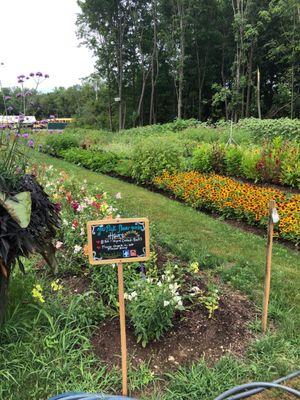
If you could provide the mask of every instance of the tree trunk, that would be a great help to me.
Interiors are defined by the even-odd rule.
[[[258,118],[260,119],[262,118],[261,111],[260,94],[260,72],[258,67],[257,72],[257,102],[258,114]]]
[[[204,65],[202,75],[201,73],[200,60],[198,46],[196,43],[196,54],[197,62],[198,82],[198,120],[202,121],[201,120],[202,108],[202,91],[205,77],[206,69],[207,54],[205,54],[204,61]]]
[[[222,58],[221,67],[221,71],[222,85],[224,89],[226,84],[224,68],[225,62],[225,49],[224,40],[222,43]],[[229,117],[228,112],[228,103],[226,95],[225,98],[225,102],[224,100],[225,106],[225,117],[226,121],[227,121]]]
[[[246,111],[246,118],[250,117],[249,116],[249,112],[251,96],[252,78],[252,74],[253,56],[253,42],[251,45],[249,60],[248,65],[248,79],[247,86]]]
[[[154,99],[159,68],[158,62],[157,39],[157,2],[156,0],[152,0],[153,20],[153,49],[151,59],[151,92],[150,101],[149,120],[149,124],[153,123],[155,119],[154,112]]]
[[[177,0],[177,8],[179,17],[180,35],[180,53],[179,66],[179,70],[178,95],[177,116],[178,120],[182,118],[183,89],[184,79],[184,68],[185,46],[185,42],[184,38],[185,34],[184,29],[184,5],[182,4],[182,0]]]

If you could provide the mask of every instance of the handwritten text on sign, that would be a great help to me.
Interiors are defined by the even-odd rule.
[[[88,222],[89,258],[91,264],[99,264],[123,262],[129,262],[144,261],[149,258],[149,221],[145,218],[139,219],[127,219],[105,220]]]

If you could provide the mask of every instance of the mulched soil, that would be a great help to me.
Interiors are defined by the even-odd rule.
[[[128,357],[133,367],[137,367],[142,362],[147,362],[154,373],[161,373],[175,369],[179,366],[187,365],[204,357],[210,363],[214,363],[222,356],[229,353],[239,356],[243,356],[245,348],[253,336],[247,326],[253,319],[255,314],[253,306],[246,297],[239,293],[233,293],[226,289],[221,296],[220,307],[215,313],[213,319],[208,319],[207,311],[200,305],[187,310],[175,318],[173,329],[158,341],[151,342],[144,348],[137,343],[132,327],[127,323],[127,343]],[[120,335],[119,318],[107,320],[95,330],[92,341],[95,354],[108,366],[121,366],[120,352]]]

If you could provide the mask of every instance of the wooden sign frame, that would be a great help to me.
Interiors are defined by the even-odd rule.
[[[116,219],[112,219],[96,220],[87,222],[88,245],[88,249],[89,263],[92,265],[98,265],[111,264],[126,263],[141,262],[149,260],[150,254],[150,243],[149,220],[146,218],[118,218]],[[92,236],[91,227],[94,225],[122,224],[123,223],[133,223],[135,222],[141,222],[145,224],[145,256],[143,257],[117,258],[119,259],[116,259],[94,260],[93,255],[92,240]]]

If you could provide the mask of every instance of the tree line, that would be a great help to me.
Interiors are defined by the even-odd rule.
[[[82,123],[112,130],[141,125],[167,122],[177,118],[206,120],[231,119],[235,121],[246,117],[273,118],[285,116],[293,118],[300,117],[300,3],[296,0],[79,0],[80,11],[77,20],[77,32],[82,44],[90,48],[96,57],[95,72],[83,80],[81,84],[66,89],[57,87],[52,93],[34,93],[28,104],[28,111],[40,117],[46,117],[52,114],[65,117],[76,116]],[[5,89],[6,94],[16,93],[19,89]],[[0,99],[0,112],[4,107]]]
[[[120,129],[127,125],[148,124],[180,118],[214,119],[221,118],[237,120],[248,116],[267,117],[288,116],[292,118],[299,116],[300,104],[300,3],[295,0],[78,0],[81,11],[77,21],[79,38],[94,52],[97,60],[94,79],[105,82],[107,93],[107,110],[109,126],[113,126],[113,112],[118,104],[118,120]]]

